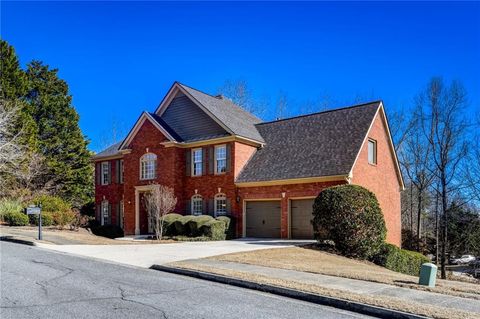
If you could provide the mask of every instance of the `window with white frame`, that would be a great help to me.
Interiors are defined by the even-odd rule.
[[[104,185],[108,185],[110,180],[110,167],[109,162],[102,162],[101,165],[101,184]]]
[[[202,215],[203,209],[203,199],[201,195],[195,194],[197,195],[192,196],[191,205],[192,206],[191,209],[192,215]]]
[[[377,144],[375,140],[371,139],[369,139],[368,142],[368,162],[371,164],[377,164]]]
[[[101,203],[101,225],[104,225],[109,224],[110,210],[109,202],[107,200],[103,200]]]
[[[141,180],[145,180],[154,179],[155,177],[157,156],[155,154],[151,153],[146,153],[148,154],[143,155],[140,160],[140,178]]]
[[[225,194],[219,194],[215,195],[215,214],[216,216],[220,215],[223,215],[227,214],[227,207],[226,198]]]
[[[192,175],[195,176],[200,176],[202,175],[203,157],[203,153],[201,148],[197,148],[199,149],[194,149],[192,152]]]
[[[226,145],[217,145],[219,146],[215,146],[215,174],[221,174],[226,172]]]

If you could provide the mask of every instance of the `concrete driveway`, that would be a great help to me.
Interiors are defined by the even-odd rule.
[[[75,255],[100,259],[123,264],[148,268],[154,264],[163,264],[190,259],[202,258],[225,254],[263,249],[292,247],[293,246],[311,243],[311,240],[292,240],[270,239],[236,239],[238,240],[201,242],[186,242],[167,244],[106,245],[52,245],[40,243],[37,246],[47,249]]]

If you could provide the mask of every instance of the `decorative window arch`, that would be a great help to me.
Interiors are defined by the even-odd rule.
[[[140,178],[141,180],[145,180],[154,179],[156,174],[156,169],[157,157],[155,154],[151,153],[145,153],[140,159]]]
[[[196,194],[192,196],[191,201],[191,211],[192,215],[202,215],[203,211],[203,198],[201,195],[197,194]]]
[[[214,208],[215,216],[224,215],[228,214],[227,213],[227,202],[226,195],[222,193],[219,193],[215,195],[214,200]]]

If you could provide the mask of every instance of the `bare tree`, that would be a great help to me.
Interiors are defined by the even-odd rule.
[[[282,90],[279,93],[276,105],[276,119],[283,119],[287,117],[287,113],[289,110],[289,99],[287,95],[287,93]]]
[[[416,247],[417,251],[421,251],[421,245],[422,231],[421,227],[422,223],[422,218],[428,194],[428,190],[431,185],[434,178],[435,177],[431,158],[432,152],[432,146],[429,142],[427,137],[422,133],[423,115],[421,104],[413,114],[409,124],[407,124],[407,132],[406,136],[402,138],[402,144],[399,150],[399,159],[410,182],[410,186],[415,187],[416,203]],[[410,196],[411,208],[411,231],[413,236],[413,191]]]
[[[114,144],[122,140],[128,134],[128,130],[124,122],[122,122],[115,118],[112,117],[110,127],[102,133],[99,139],[99,145],[100,150],[105,149]]]
[[[466,121],[462,116],[463,109],[466,103],[466,93],[463,88],[458,82],[454,82],[449,86],[445,86],[440,78],[433,78],[425,92],[419,95],[418,100],[418,104],[422,113],[422,126],[424,134],[430,144],[433,164],[433,171],[439,183],[440,198],[442,213],[441,274],[442,279],[446,279],[446,254],[448,229],[448,216],[449,198],[454,190],[458,189],[459,180],[458,171],[464,160],[468,149],[468,142],[466,138],[466,132],[468,125]]]
[[[154,230],[157,240],[161,240],[163,235],[164,218],[167,214],[172,212],[176,206],[177,200],[175,196],[172,188],[162,185],[154,185],[153,190],[148,193],[144,196],[144,203],[150,219],[154,224]]]
[[[19,107],[12,102],[7,102],[1,98],[0,103],[0,188],[5,190],[8,185],[5,185],[7,175],[14,175],[18,169],[24,156],[24,149],[19,142],[19,138],[22,132],[15,133],[15,127],[14,127],[19,111]]]
[[[250,89],[246,80],[239,79],[235,80],[226,80],[222,86],[216,91],[220,94],[228,98],[234,103],[249,112],[261,118],[265,115],[268,106],[265,102],[265,100],[259,99],[254,99],[253,93]]]

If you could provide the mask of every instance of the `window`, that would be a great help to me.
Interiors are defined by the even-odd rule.
[[[109,221],[110,213],[110,206],[108,201],[107,200],[103,200],[101,203],[101,225],[106,225],[110,223]]]
[[[202,164],[203,153],[201,148],[197,149],[194,149],[192,152],[192,175],[195,176],[201,176],[202,174],[202,168],[203,162]]]
[[[226,198],[225,194],[218,194],[216,195],[215,196],[215,216],[221,215],[225,215],[227,213],[227,209]]]
[[[226,172],[226,145],[220,145],[215,147],[215,174],[221,174]]]
[[[147,153],[141,157],[140,164],[140,178],[141,180],[145,180],[154,179],[155,177],[157,156],[155,154],[151,153]]]
[[[371,164],[377,164],[377,145],[375,140],[369,139],[368,142],[368,163]]]
[[[202,196],[197,194],[197,195],[192,196],[192,202],[191,200],[192,210],[192,215],[202,215],[203,209],[203,200]]]
[[[110,180],[110,173],[109,169],[110,167],[109,162],[102,162],[101,165],[101,184],[104,185],[108,185]]]

